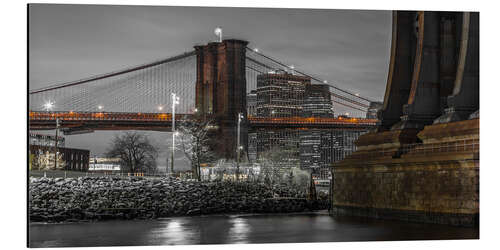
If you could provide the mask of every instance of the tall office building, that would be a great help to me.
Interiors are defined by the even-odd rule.
[[[304,99],[303,104],[302,116],[307,117],[334,117],[334,113],[333,108],[331,96],[329,91],[330,86],[326,84],[307,84],[305,90],[305,95]]]
[[[272,73],[262,74],[257,76],[257,115],[263,117],[293,117],[302,115],[303,104],[306,85],[310,85],[311,81],[309,77],[296,75],[285,72],[278,72],[276,73]]]
[[[249,149],[248,153],[250,161],[256,161],[272,150],[282,150],[287,153],[283,155],[283,159],[280,164],[283,169],[298,166],[303,169],[311,169],[318,176],[326,178],[330,175],[329,168],[333,163],[341,160],[355,150],[354,141],[365,131],[349,130],[307,129],[281,129],[267,130],[259,130],[249,133]],[[247,96],[248,113],[251,113],[255,104],[256,115],[260,117],[316,117],[323,118],[334,117],[334,112],[330,90],[330,86],[326,84],[312,84],[309,77],[295,75],[284,72],[261,74],[257,78],[256,104],[252,99],[255,93],[251,92]]]
[[[257,91],[255,90],[251,90],[251,92],[247,94],[247,115],[250,116],[257,116]]]

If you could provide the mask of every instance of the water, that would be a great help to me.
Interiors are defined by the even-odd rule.
[[[464,228],[441,225],[399,222],[350,217],[335,218],[323,213],[313,214],[255,215],[218,215],[187,217],[179,217],[153,220],[111,221],[80,223],[42,224],[30,224],[30,247],[73,247],[106,246],[168,245],[201,244],[267,243],[327,242],[393,240],[430,240],[453,239],[479,239],[479,228]]]

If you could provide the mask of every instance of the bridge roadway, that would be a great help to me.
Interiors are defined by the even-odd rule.
[[[140,130],[167,131],[171,130],[172,115],[169,113],[133,113],[111,112],[61,112],[29,111],[29,130],[46,130],[55,129],[56,123],[56,119],[60,119],[60,128],[64,131],[95,130]],[[300,129],[316,128],[325,129],[367,129],[376,127],[378,120],[374,119],[350,118],[339,117],[337,118],[294,117],[286,118],[261,117],[247,117],[249,129],[277,129],[291,128]],[[190,118],[191,114],[176,114],[176,123]]]

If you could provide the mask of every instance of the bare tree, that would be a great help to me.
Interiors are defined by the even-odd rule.
[[[193,116],[191,119],[185,120],[179,125],[180,139],[180,145],[186,157],[190,162],[193,173],[195,178],[200,181],[201,179],[200,167],[202,163],[206,163],[214,161],[216,158],[215,154],[211,151],[209,137],[209,135],[215,127],[213,120],[200,116]]]
[[[119,135],[116,134],[106,154],[107,157],[116,157],[121,159],[122,170],[125,170],[129,172],[146,172],[151,173],[156,171],[157,164],[156,163],[156,159],[158,155],[158,149],[152,145],[149,139],[145,134],[136,132],[126,132]]]
[[[297,165],[297,162],[293,159],[296,152],[296,150],[289,146],[280,147],[276,146],[259,155],[259,161],[261,164],[261,175],[263,175],[263,178],[266,183],[273,185],[273,184],[282,182],[284,173],[286,172],[290,173],[286,169],[290,170],[293,165]]]

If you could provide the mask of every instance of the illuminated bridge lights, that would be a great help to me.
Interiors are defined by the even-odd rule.
[[[116,128],[117,130],[124,129],[130,129],[136,127],[144,129],[152,128],[165,128],[170,127],[170,123],[172,119],[172,115],[168,113],[131,113],[109,112],[77,112],[73,111],[67,112],[33,112],[29,112],[30,125],[30,129],[50,129],[54,126],[56,119],[62,120],[62,127],[72,127],[76,126],[91,127],[94,129],[105,129]],[[306,117],[258,117],[248,116],[249,127],[264,127],[268,126],[297,128],[302,127],[346,127],[372,127],[377,125],[378,120],[374,119],[350,118],[344,118],[340,117],[336,118]],[[189,118],[192,114],[176,114],[176,120],[182,121]]]

